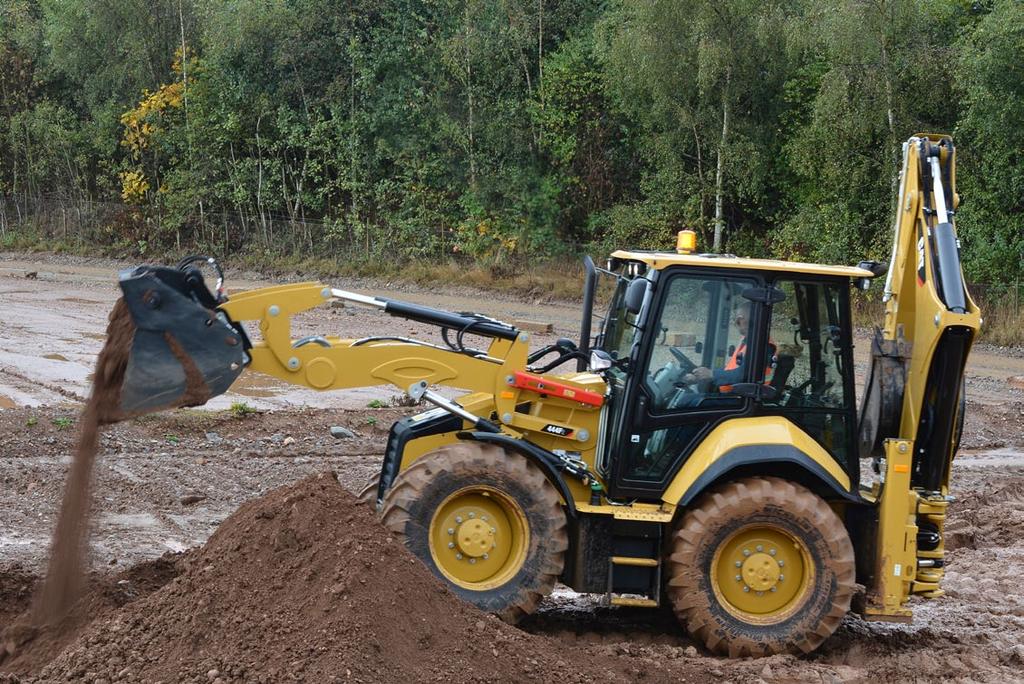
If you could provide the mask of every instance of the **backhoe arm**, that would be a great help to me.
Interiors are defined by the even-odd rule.
[[[887,408],[891,427],[878,438],[895,437],[914,441],[911,485],[930,491],[946,490],[955,443],[954,431],[966,358],[981,322],[979,310],[966,290],[960,263],[960,247],[952,220],[959,200],[955,187],[955,151],[950,137],[921,135],[905,143],[891,262],[884,294],[886,313],[879,347],[899,360],[904,381],[901,393],[894,387],[885,388],[896,404]]]
[[[950,472],[962,423],[964,370],[969,350],[981,324],[980,312],[967,291],[960,264],[960,246],[954,229],[954,214],[959,201],[955,184],[955,151],[950,137],[921,135],[905,142],[894,230],[894,244],[884,292],[885,322],[873,341],[871,370],[865,385],[860,418],[861,456],[874,456],[884,468],[881,481],[871,493],[879,503],[872,585],[867,596],[864,616],[875,619],[910,620],[911,612],[904,604],[912,593],[934,598],[943,594],[940,585],[944,570],[944,533]]]

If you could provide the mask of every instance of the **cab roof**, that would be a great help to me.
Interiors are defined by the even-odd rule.
[[[661,252],[618,250],[610,254],[613,258],[630,261],[640,261],[657,270],[672,266],[686,266],[743,269],[791,273],[802,273],[853,278],[874,278],[874,273],[860,267],[816,264],[766,259],[743,258],[732,255],[712,254],[679,254],[671,252]]]

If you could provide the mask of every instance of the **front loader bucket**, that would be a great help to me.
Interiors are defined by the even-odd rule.
[[[216,308],[217,303],[196,270],[184,271],[173,268],[144,266],[121,272],[119,282],[127,307],[136,327],[121,392],[121,409],[124,415],[137,415],[175,407],[200,405],[227,390],[249,362],[245,333]]]

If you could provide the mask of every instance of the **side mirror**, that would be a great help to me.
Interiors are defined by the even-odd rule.
[[[589,361],[589,370],[592,372],[599,372],[607,369],[613,366],[613,359],[609,353],[601,349],[593,349],[590,354]]]
[[[648,280],[642,278],[638,278],[631,281],[627,287],[624,302],[627,312],[635,315],[640,312],[644,300],[650,284]]]

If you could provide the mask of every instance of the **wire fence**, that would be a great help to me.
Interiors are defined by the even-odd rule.
[[[184,219],[172,217],[172,212],[160,207],[141,207],[121,203],[58,195],[0,195],[0,239],[6,242],[14,237],[27,235],[48,241],[59,240],[70,245],[97,245],[121,247],[144,252],[147,246],[201,247],[224,253],[245,249],[265,250],[272,253],[347,259],[371,258],[400,253],[409,255],[442,257],[451,253],[454,237],[452,228],[398,230],[346,220],[326,221],[286,215],[266,210],[204,210],[202,206],[192,208]]]

